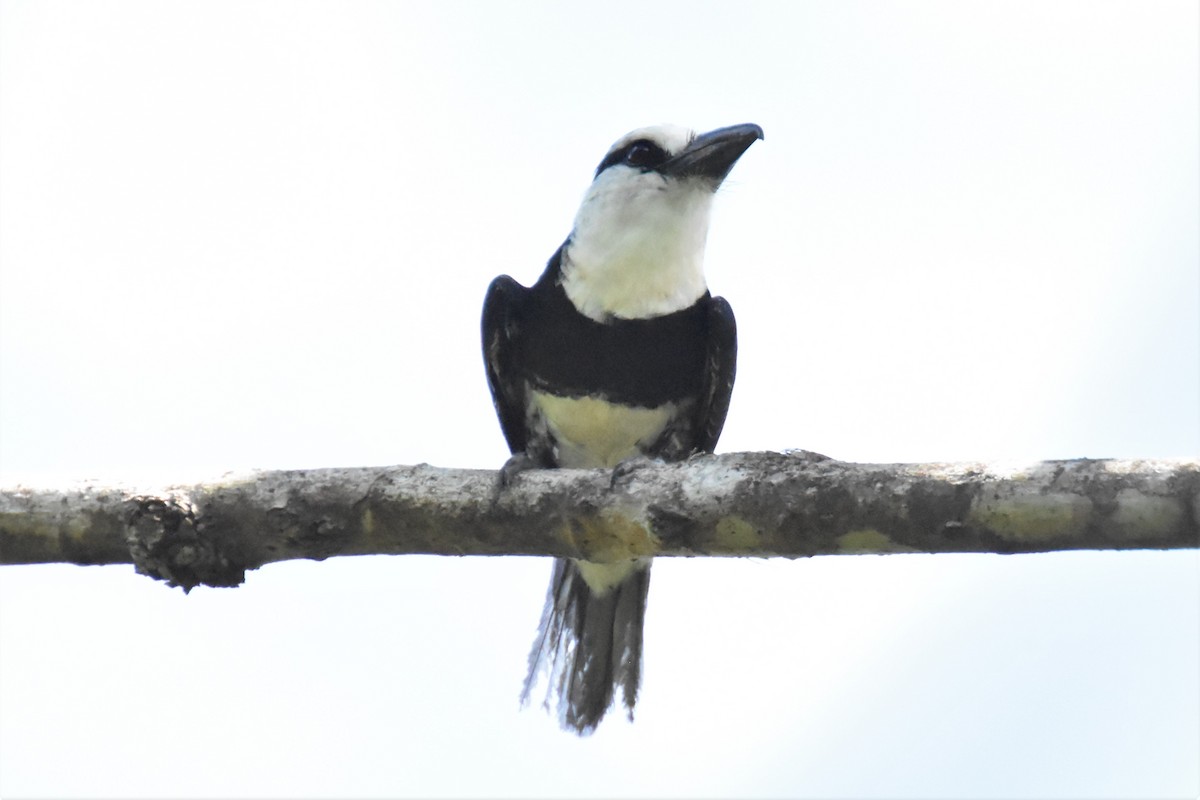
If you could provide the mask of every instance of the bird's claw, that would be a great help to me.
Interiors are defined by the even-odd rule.
[[[654,466],[664,464],[662,460],[642,455],[636,455],[620,461],[612,470],[610,478],[610,490],[616,490],[620,484],[626,483],[638,470],[650,466]]]
[[[498,489],[502,490],[510,487],[521,473],[539,467],[538,463],[524,452],[520,452],[511,456],[499,470]]]

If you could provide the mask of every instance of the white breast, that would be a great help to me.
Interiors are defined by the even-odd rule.
[[[576,308],[590,318],[602,321],[612,315],[631,320],[667,314],[689,307],[707,291],[703,270],[703,259],[713,195],[711,188],[689,180],[667,180],[656,173],[641,173],[621,165],[610,167],[595,180],[580,208],[562,266],[562,286]]]

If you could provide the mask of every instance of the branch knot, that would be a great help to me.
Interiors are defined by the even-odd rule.
[[[230,587],[239,585],[245,580],[245,570],[234,565],[222,551],[214,537],[205,535],[203,521],[198,519],[193,509],[175,499],[141,496],[130,498],[125,537],[137,572],[165,581],[171,586],[181,586],[186,593],[199,584]]]

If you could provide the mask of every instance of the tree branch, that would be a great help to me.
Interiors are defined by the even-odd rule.
[[[640,464],[618,477],[600,469],[527,471],[501,492],[495,472],[418,466],[267,472],[150,492],[86,483],[68,490],[0,489],[0,564],[68,562],[78,564],[134,563],[139,571],[188,589],[196,585],[232,586],[243,582],[245,570],[281,560],[367,554],[528,555],[579,557],[602,561],[641,556],[798,556],[874,553],[1025,553],[1077,549],[1194,548],[1200,546],[1200,460],[1080,460],[1044,462],[1014,467],[980,464],[869,465],[839,462],[809,452],[741,453],[698,457],[682,464]]]

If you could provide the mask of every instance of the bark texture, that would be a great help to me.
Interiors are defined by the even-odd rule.
[[[805,452],[705,455],[677,464],[645,463],[623,471],[551,470],[526,472],[500,492],[496,472],[415,466],[263,472],[153,491],[86,484],[67,489],[0,488],[0,564],[54,563],[97,564],[134,563],[140,572],[188,589],[196,585],[235,586],[244,581],[245,571],[275,561],[364,554],[543,555],[610,561],[642,556],[800,556],[875,553],[1025,553],[1077,549],[1194,548],[1200,546],[1200,460],[1072,460],[1021,464],[854,464]]]

